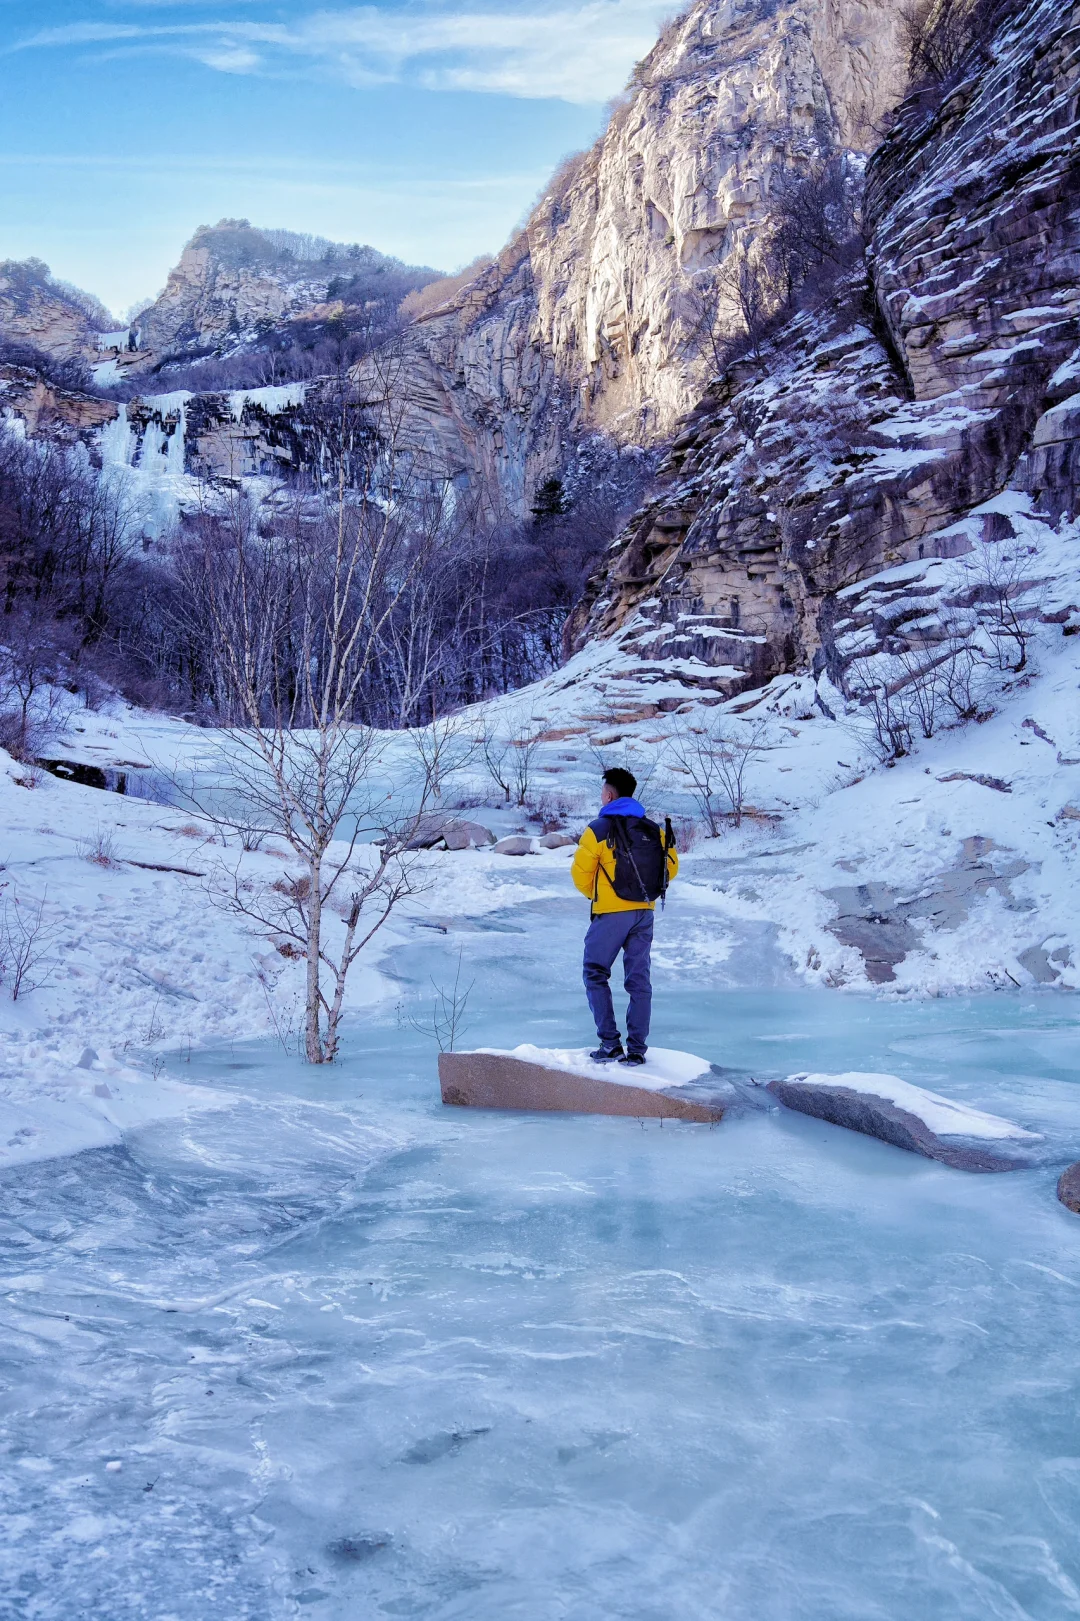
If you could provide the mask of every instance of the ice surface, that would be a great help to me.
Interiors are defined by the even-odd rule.
[[[1017,1139],[1038,1140],[1036,1135],[1005,1119],[961,1104],[903,1080],[894,1075],[862,1072],[848,1072],[839,1074],[797,1074],[787,1078],[805,1085],[840,1087],[886,1099],[924,1122],[931,1131],[939,1135],[987,1139]]]
[[[524,1043],[512,1049],[481,1048],[477,1051],[503,1054],[523,1061],[596,1079],[639,1086],[645,1089],[658,1090],[687,1084],[709,1071],[710,1061],[684,1052],[650,1046],[645,1065],[631,1067],[590,1061],[588,1048],[550,1048]]]
[[[775,946],[747,929],[718,964],[695,927],[713,916],[688,887],[656,925],[674,960],[656,971],[656,1041],[755,1073],[891,1073],[1036,1125],[1046,1135],[1046,1164],[1006,1178],[973,1178],[788,1112],[729,1118],[716,1130],[622,1119],[448,1112],[439,1103],[435,1047],[410,1022],[462,961],[471,1046],[568,1050],[590,1033],[579,973],[584,916],[554,858],[517,877],[469,852],[448,859],[460,913],[399,943],[390,962],[399,998],[354,1017],[340,1065],[306,1069],[278,1043],[235,1043],[170,1061],[170,1076],[213,1090],[220,1108],[154,1124],[105,1149],[7,1171],[0,1178],[0,1374],[5,1388],[0,1475],[0,1592],[14,1617],[268,1621],[414,1616],[429,1621],[658,1621],[1073,1620],[1080,1530],[1080,1415],[1075,1398],[1076,1219],[1055,1205],[1052,1170],[1079,1152],[1080,999],[992,997],[912,1003],[845,999],[793,986]],[[485,885],[498,884],[502,908],[484,907]]]

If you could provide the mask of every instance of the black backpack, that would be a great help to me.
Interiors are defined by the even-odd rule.
[[[675,845],[670,819],[666,819],[664,830],[646,817],[602,816],[591,825],[598,842],[607,842],[614,852],[615,862],[612,884],[615,894],[622,900],[641,903],[665,899],[669,876],[668,853]]]

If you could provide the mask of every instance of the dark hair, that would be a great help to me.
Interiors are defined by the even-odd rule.
[[[637,779],[626,769],[617,767],[604,771],[603,781],[615,789],[619,797],[633,797],[637,787]]]

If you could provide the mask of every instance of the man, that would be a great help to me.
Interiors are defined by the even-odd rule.
[[[594,1061],[638,1065],[645,1063],[651,1015],[651,954],[655,901],[678,871],[678,859],[668,825],[665,833],[646,818],[644,808],[634,797],[637,779],[626,769],[616,768],[604,772],[600,815],[581,836],[571,871],[576,888],[591,901],[591,922],[585,939],[584,983],[600,1047],[589,1055]],[[629,995],[626,1051],[618,1029],[609,983],[611,969],[620,950],[623,954],[624,986]]]

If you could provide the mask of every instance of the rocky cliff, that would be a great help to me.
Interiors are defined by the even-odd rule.
[[[865,266],[845,276],[830,297],[797,313],[757,354],[732,365],[683,424],[662,469],[658,496],[621,536],[573,624],[575,643],[621,629],[641,650],[694,653],[720,693],[732,694],[779,671],[811,664],[850,688],[864,662],[879,652],[925,647],[944,633],[925,616],[927,592],[914,574],[877,593],[858,584],[895,565],[962,552],[1012,533],[1007,504],[992,500],[1011,488],[1053,519],[1077,510],[1077,436],[1080,431],[1080,162],[1077,145],[1080,48],[1077,6],[1034,0],[969,53],[945,85],[927,86],[907,100],[867,166]]]
[[[779,188],[840,152],[864,152],[877,140],[875,130],[902,92],[907,64],[898,6],[886,0],[700,0],[665,33],[639,69],[603,136],[590,151],[564,166],[516,239],[473,282],[414,324],[407,344],[407,391],[414,413],[414,429],[457,471],[474,470],[495,484],[510,511],[526,510],[531,487],[557,464],[561,438],[572,428],[602,428],[623,442],[656,443],[697,402],[715,365],[716,342],[739,326],[739,314],[717,297],[724,264],[746,253],[769,220]]]
[[[437,271],[408,266],[367,246],[338,244],[289,232],[254,229],[246,220],[222,220],[214,227],[201,227],[184,249],[161,294],[137,319],[139,354],[132,369],[144,370],[164,359],[222,353],[257,343],[284,323],[321,314],[328,320],[339,317],[349,298],[387,298],[396,306],[408,290],[436,279]]]
[[[106,311],[96,311],[94,300],[56,281],[41,260],[0,262],[0,340],[28,347],[55,361],[87,360],[96,352],[95,328],[102,321],[110,321]]]

